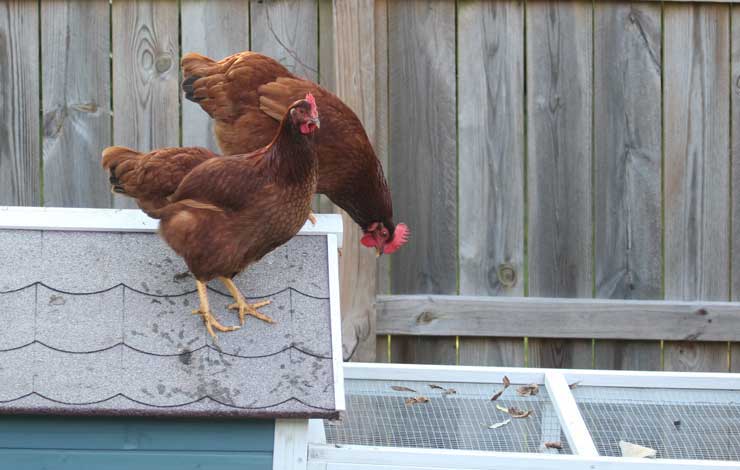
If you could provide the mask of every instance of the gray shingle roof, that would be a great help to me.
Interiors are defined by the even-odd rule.
[[[249,317],[240,331],[220,334],[217,346],[210,339],[199,316],[189,313],[199,305],[194,282],[183,262],[153,233],[136,233],[0,229],[0,325],[0,413],[17,413],[331,417],[336,415],[330,317],[330,293],[326,235],[299,235],[235,278],[235,283],[249,299],[271,298],[273,304],[259,309],[277,321],[271,325]],[[209,283],[211,308],[223,324],[238,324],[238,316],[225,308],[232,300],[224,286],[217,281]]]

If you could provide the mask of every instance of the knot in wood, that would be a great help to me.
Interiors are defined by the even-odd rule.
[[[173,62],[172,57],[168,54],[161,54],[156,57],[155,64],[155,69],[157,73],[161,74],[165,73],[171,69]]]
[[[695,314],[702,316],[704,316],[708,315],[708,311],[707,310],[703,308],[700,308],[695,311]]]
[[[427,311],[425,311],[418,315],[417,320],[417,324],[426,324],[430,323],[435,319],[435,315],[431,312]]]
[[[499,281],[503,286],[508,287],[513,287],[516,283],[517,279],[517,275],[516,271],[512,265],[508,263],[504,263],[499,265],[497,270],[497,274]]]

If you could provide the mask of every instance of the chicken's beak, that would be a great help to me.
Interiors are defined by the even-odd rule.
[[[316,125],[316,128],[320,128],[320,120],[317,116],[317,118],[312,118],[312,122]]]
[[[376,251],[376,258],[379,258],[383,253],[383,247],[379,246],[377,246],[375,247]]]

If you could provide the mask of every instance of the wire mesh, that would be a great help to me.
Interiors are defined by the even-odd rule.
[[[719,390],[657,389],[597,387],[579,387],[572,391],[581,413],[600,454],[607,456],[620,456],[619,440],[622,440],[655,449],[658,458],[673,459],[723,460],[740,460],[740,392]]]
[[[345,380],[347,410],[340,420],[324,422],[328,443],[380,446],[453,449],[516,452],[571,453],[560,427],[559,420],[543,385],[536,396],[522,397],[517,394],[517,385],[512,384],[496,401],[490,401],[491,396],[502,388],[502,384],[434,383],[446,390],[432,388],[427,382],[360,380]],[[513,418],[496,408],[497,404],[504,407],[516,407],[522,410],[533,410],[528,418]],[[422,395],[430,400],[426,403],[406,404],[404,400]],[[562,442],[563,450],[545,448],[544,442]],[[493,430],[488,426],[511,419],[509,423]],[[416,392],[392,390],[392,386],[409,388]],[[453,389],[455,393],[444,393]]]

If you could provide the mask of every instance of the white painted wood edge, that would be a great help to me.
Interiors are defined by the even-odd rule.
[[[308,419],[275,419],[273,459],[273,470],[306,470],[308,457]]]
[[[738,469],[738,462],[667,459],[645,459],[614,457],[593,457],[574,455],[555,455],[551,454],[494,452],[445,449],[381,447],[346,445],[327,445],[309,444],[310,468],[343,469],[401,469],[408,468],[416,470],[427,469],[451,469],[524,470],[664,470],[674,469],[687,470],[717,470]]]
[[[324,444],[327,442],[326,438],[326,434],[323,419],[309,419],[308,430],[308,437],[309,443],[320,444]]]
[[[333,375],[334,373],[335,410],[342,411],[346,409],[345,401],[344,378],[343,355],[341,320],[340,286],[339,271],[338,248],[338,236],[330,233],[327,237],[328,257],[328,268],[330,303],[330,319]],[[338,216],[340,221],[341,224],[341,216]]]
[[[545,383],[549,397],[557,413],[561,426],[571,448],[576,455],[595,457],[599,456],[598,452],[564,376],[559,372],[548,371],[545,375]]]
[[[374,363],[353,363],[344,363],[344,375],[346,379],[393,380],[432,381],[470,383],[500,383],[503,376],[507,375],[513,384],[534,383],[545,384],[545,373],[552,372],[562,373],[568,383],[579,381],[582,386],[665,388],[678,388],[720,390],[740,390],[740,374],[724,373],[671,372],[635,371],[616,371],[531,368],[427,365]]]
[[[0,206],[0,229],[56,230],[69,231],[105,231],[128,232],[155,232],[158,227],[158,221],[149,217],[139,209],[103,209],[81,208],[29,207]],[[341,247],[342,235],[343,230],[341,216],[337,214],[316,214],[317,223],[314,227],[309,220],[304,225],[298,235],[327,235],[332,234],[337,237],[339,247]]]

